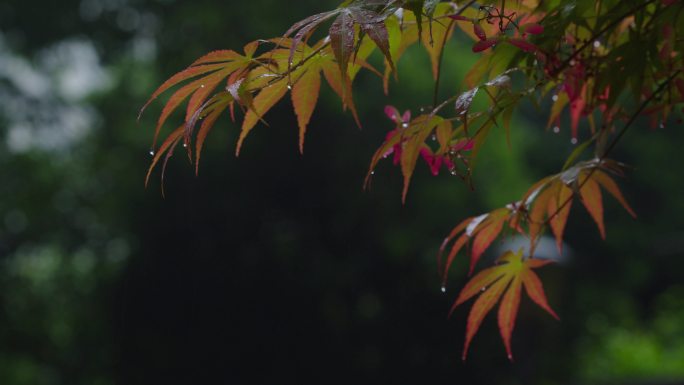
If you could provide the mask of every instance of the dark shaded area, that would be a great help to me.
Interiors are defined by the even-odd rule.
[[[577,206],[572,212],[566,240],[572,251],[566,263],[540,271],[551,303],[563,320],[559,323],[524,299],[513,340],[516,363],[507,360],[492,316],[485,321],[465,364],[460,359],[467,307],[447,319],[448,308],[466,279],[465,260],[456,261],[446,294],[440,293],[435,258],[440,241],[460,219],[486,211],[518,197],[531,182],[558,168],[572,148],[567,137],[543,131],[545,115],[531,109],[517,118],[510,151],[502,134],[487,145],[477,175],[474,194],[453,176],[432,177],[420,166],[405,205],[400,204],[400,171],[387,164],[379,168],[371,191],[361,189],[369,158],[390,128],[381,112],[386,100],[403,110],[431,97],[428,59],[418,50],[404,64],[401,82],[385,100],[377,77],[360,75],[356,95],[364,127],[359,131],[328,89],[314,115],[303,156],[297,153],[295,117],[286,102],[267,114],[270,127],[258,126],[247,140],[240,158],[232,156],[238,128],[224,117],[209,137],[198,178],[181,152],[169,163],[163,199],[156,173],[148,190],[142,187],[158,102],[136,125],[137,110],[158,83],[208,50],[240,47],[249,40],[278,35],[296,20],[335,6],[335,2],[294,1],[211,2],[85,0],[35,3],[12,1],[0,5],[0,89],[2,148],[0,152],[0,384],[421,384],[532,384],[675,383],[684,379],[684,207],[680,124],[652,132],[641,126],[631,131],[615,157],[637,166],[622,186],[640,217],[636,222],[606,197],[608,241],[602,242],[589,216]],[[76,99],[53,83],[40,94],[22,64],[52,81],[64,79],[47,58],[61,42],[91,43],[109,81]],[[16,100],[31,106],[29,118],[49,113],[52,105],[95,112],[82,135],[57,148],[40,145],[40,121],[24,121]],[[446,60],[454,80],[468,65],[450,51]]]

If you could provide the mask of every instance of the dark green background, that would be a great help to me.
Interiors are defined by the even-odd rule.
[[[566,129],[559,136],[545,130],[546,109],[522,108],[512,130],[513,148],[507,149],[503,134],[497,131],[484,150],[476,172],[474,193],[452,175],[432,176],[420,163],[405,206],[400,202],[401,174],[386,161],[377,171],[372,191],[360,188],[370,157],[392,126],[381,111],[386,103],[403,109],[430,104],[432,87],[427,56],[417,47],[399,65],[401,81],[384,97],[379,78],[361,73],[354,87],[363,127],[360,131],[326,87],[309,129],[304,156],[298,154],[296,121],[289,103],[282,103],[266,115],[271,127],[257,126],[238,159],[233,156],[238,127],[223,117],[210,135],[198,178],[182,153],[171,161],[166,176],[166,198],[161,197],[157,172],[148,190],[143,186],[158,103],[136,124],[137,111],[158,84],[208,50],[240,47],[252,39],[278,36],[295,21],[337,5],[332,1],[145,1],[141,0],[23,1],[0,2],[0,254],[0,385],[71,384],[526,384],[681,383],[684,379],[684,192],[681,123],[650,132],[645,121],[629,133],[615,155],[635,167],[621,185],[640,217],[635,222],[612,200],[606,199],[608,239],[602,243],[588,214],[576,204],[569,222],[567,261],[540,271],[551,304],[563,320],[558,323],[525,298],[513,338],[516,363],[508,362],[492,315],[484,323],[465,364],[460,360],[467,306],[447,320],[448,308],[466,279],[464,257],[453,268],[446,295],[440,292],[435,257],[439,242],[458,221],[516,200],[533,181],[557,170],[572,149]],[[75,43],[92,48],[106,83],[80,96],[58,92],[64,69],[51,63],[62,55],[62,65],[87,59],[63,48]],[[446,51],[444,93],[464,90],[458,80],[474,59],[463,36],[457,36]],[[72,139],[59,134],[59,108],[85,108],[91,115],[84,134]],[[37,74],[49,80],[47,91],[29,92],[20,86]],[[11,135],[28,135],[30,145],[18,148]]]

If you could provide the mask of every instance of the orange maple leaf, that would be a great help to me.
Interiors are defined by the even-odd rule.
[[[450,314],[460,305],[480,293],[472,307],[467,320],[466,339],[461,359],[465,360],[471,342],[485,317],[501,299],[498,314],[498,325],[509,359],[513,359],[511,347],[511,337],[517,315],[523,286],[531,299],[555,318],[560,319],[548,304],[541,281],[537,275],[532,269],[542,267],[552,261],[530,258],[524,258],[522,248],[516,253],[508,251],[499,258],[496,266],[486,269],[475,275],[461,291],[457,299],[451,309]]]

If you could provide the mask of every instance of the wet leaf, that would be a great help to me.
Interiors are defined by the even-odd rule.
[[[532,269],[544,266],[547,262],[531,258],[523,259],[522,249],[515,253],[508,251],[499,258],[499,262],[496,266],[483,270],[473,277],[461,291],[451,310],[451,313],[460,305],[479,294],[469,313],[466,329],[466,338],[463,351],[462,358],[466,359],[468,350],[473,338],[479,329],[486,315],[500,302],[498,314],[498,325],[509,359],[512,360],[511,338],[518,312],[523,285],[531,299],[555,318],[559,318],[549,306],[541,282],[536,274]]]

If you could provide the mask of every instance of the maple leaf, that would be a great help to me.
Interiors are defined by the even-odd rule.
[[[533,247],[543,229],[543,225],[548,223],[556,239],[558,250],[561,251],[563,234],[573,199],[577,194],[580,198],[582,203],[597,225],[601,237],[605,238],[605,227],[603,219],[602,187],[619,202],[631,216],[636,217],[635,213],[627,202],[616,183],[606,171],[622,175],[622,166],[609,160],[593,160],[585,162],[581,162],[559,174],[543,179],[531,187],[522,199],[529,208],[528,212],[529,234]]]
[[[466,359],[469,347],[483,320],[496,304],[500,301],[498,316],[498,326],[509,360],[513,360],[511,345],[511,338],[518,312],[523,285],[530,299],[558,320],[559,318],[549,305],[540,279],[532,269],[541,267],[551,262],[532,258],[523,259],[523,252],[521,248],[517,253],[508,251],[499,258],[496,266],[481,271],[470,280],[461,291],[451,309],[450,314],[460,305],[479,294],[469,313],[466,328],[466,338],[462,355],[462,360]]]
[[[139,117],[150,103],[163,93],[173,87],[189,80],[196,79],[177,90],[169,99],[162,110],[155,129],[155,134],[153,142],[153,148],[162,127],[171,114],[190,96],[187,107],[185,121],[189,121],[221,81],[227,78],[232,74],[242,72],[255,65],[253,57],[259,42],[252,42],[244,46],[245,55],[241,55],[231,50],[224,50],[211,52],[199,58],[186,69],[177,73],[163,83],[152,95],[140,110]]]
[[[446,282],[449,269],[459,251],[471,241],[473,244],[469,251],[470,261],[469,274],[472,274],[479,259],[501,232],[507,223],[510,229],[518,230],[519,217],[520,213],[515,205],[510,205],[506,207],[497,209],[489,213],[474,217],[467,218],[454,228],[441,244],[438,255],[439,267],[442,277],[443,289]],[[454,241],[446,258],[446,262],[444,262],[443,255],[451,241]]]

